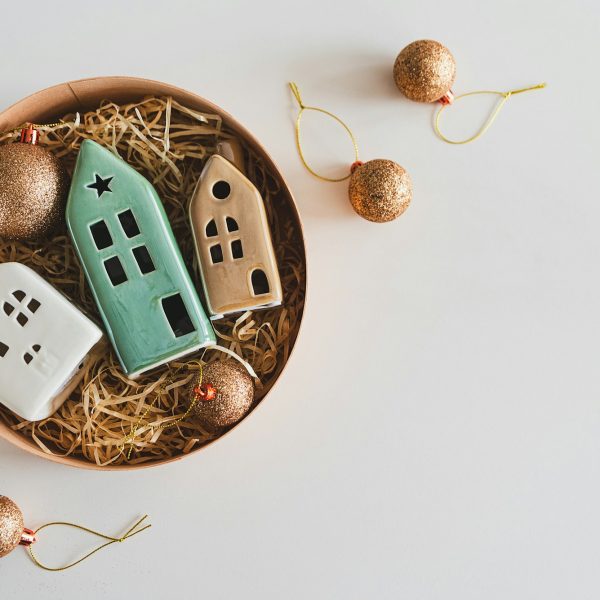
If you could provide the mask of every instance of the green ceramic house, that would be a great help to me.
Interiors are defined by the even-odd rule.
[[[82,143],[74,173],[67,206],[66,217],[70,233],[110,338],[125,372],[131,378],[162,364],[216,343],[214,331],[206,316],[182,258],[160,199],[152,185],[140,174],[111,152],[91,140]]]

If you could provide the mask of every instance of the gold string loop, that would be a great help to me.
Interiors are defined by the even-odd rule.
[[[452,104],[462,98],[475,95],[492,94],[500,96],[500,100],[480,129],[472,136],[463,140],[453,140],[445,136],[440,129],[440,120],[442,112],[451,104],[442,104],[439,109],[435,117],[435,123],[434,128],[437,135],[444,141],[450,144],[457,145],[466,144],[476,140],[482,136],[490,127],[494,122],[500,111],[511,96],[525,92],[544,88],[548,84],[542,83],[537,85],[519,89],[507,91],[483,90],[466,93],[455,97]]]
[[[81,558],[73,562],[61,567],[50,567],[40,562],[34,553],[33,546],[29,546],[28,549],[32,561],[39,567],[47,571],[56,572],[63,571],[73,567],[84,561],[103,549],[115,543],[121,543],[151,527],[150,523],[138,529],[143,522],[149,517],[145,514],[141,519],[136,522],[122,537],[113,537],[74,523],[66,522],[54,522],[48,523],[38,528],[34,533],[37,535],[40,531],[53,526],[64,526],[74,528],[91,534],[108,541],[90,552]]]
[[[131,427],[130,432],[124,439],[122,444],[121,451],[124,451],[126,445],[129,441],[129,447],[127,455],[127,459],[129,460],[133,450],[135,438],[142,422],[150,411],[154,406],[158,398],[155,398],[148,406],[139,418],[134,426]],[[178,424],[188,417],[193,410],[199,399],[195,396],[184,414],[165,424],[152,427],[154,429],[164,429],[169,428]],[[200,364],[200,372],[198,386],[202,385],[203,375],[203,366]]]
[[[303,151],[301,141],[301,120],[305,111],[312,111],[319,112],[330,117],[340,124],[348,134],[353,144],[355,158],[352,164],[359,162],[359,153],[356,139],[350,128],[338,117],[329,111],[316,107],[304,105],[299,89],[296,83],[290,81],[289,86],[298,104],[300,109],[295,122],[295,137],[297,149],[301,160],[305,168],[314,176],[322,180],[330,182],[340,182],[346,180],[352,175],[350,171],[346,176],[335,178],[324,176],[318,173],[308,164]]]

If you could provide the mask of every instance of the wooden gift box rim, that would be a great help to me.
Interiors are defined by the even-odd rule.
[[[286,197],[288,207],[300,233],[304,260],[306,265],[305,242],[301,220],[291,191],[276,164],[254,135],[220,107],[200,96],[178,87],[153,80],[124,76],[108,76],[75,80],[56,85],[34,93],[17,102],[0,113],[0,131],[7,131],[27,122],[40,123],[51,122],[70,112],[83,112],[97,107],[102,100],[109,100],[121,103],[139,100],[148,95],[171,96],[180,103],[193,109],[219,114],[226,125],[250,145],[280,179],[282,195]],[[229,434],[246,419],[248,415],[225,434],[187,454],[138,465],[109,465],[103,467],[84,459],[47,454],[32,440],[27,440],[0,421],[0,436],[21,449],[51,461],[76,467],[95,470],[130,470],[154,467],[183,459],[204,449]],[[259,404],[272,392],[287,366],[287,361],[278,378]],[[298,334],[291,347],[288,362],[297,342]]]

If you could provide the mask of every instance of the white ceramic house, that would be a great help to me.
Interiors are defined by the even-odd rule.
[[[262,309],[280,305],[283,297],[279,274],[263,200],[258,190],[246,176],[228,160],[219,155],[213,155],[206,163],[190,203],[190,217],[207,307],[212,319],[217,319],[229,314],[249,310]]]
[[[102,331],[61,294],[34,271],[22,264],[13,262],[0,264],[0,402],[21,417],[30,421],[42,420],[53,414],[67,398],[81,379],[83,367],[88,359],[89,351],[102,338]]]

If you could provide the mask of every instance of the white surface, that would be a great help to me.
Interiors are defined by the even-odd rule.
[[[299,346],[276,392],[232,435],[182,463],[136,473],[91,473],[53,465],[0,441],[0,489],[20,503],[31,526],[63,517],[115,532],[145,511],[152,515],[153,529],[64,574],[49,574],[35,568],[21,549],[0,561],[0,598],[10,600],[25,597],[53,600],[124,598],[388,599],[451,600],[597,599],[599,591],[598,542],[600,535],[600,388],[598,379],[600,207],[598,199],[597,120],[600,9],[595,1],[422,2],[172,2],[106,2],[10,3],[3,7],[3,106],[52,83],[91,75],[130,74],[168,81],[207,96],[236,116],[262,140],[292,184],[304,222],[310,263],[309,302]],[[311,178],[298,163],[292,136],[294,104],[285,84],[292,77],[299,83],[307,101],[338,113],[356,130],[363,158],[389,157],[403,164],[414,178],[415,196],[409,211],[394,223],[383,227],[362,221],[349,209],[345,184],[325,184]],[[511,98],[493,129],[480,142],[460,148],[438,142],[429,127],[433,108],[402,100],[389,77],[396,53],[409,41],[425,37],[444,41],[458,61],[457,93],[481,88],[504,89],[548,81],[548,89]],[[306,122],[315,161],[351,158],[347,140],[332,125],[320,132]],[[78,538],[68,550],[58,530],[38,552],[57,561],[75,556],[90,540]],[[457,108],[447,115],[449,131],[466,124]]]

